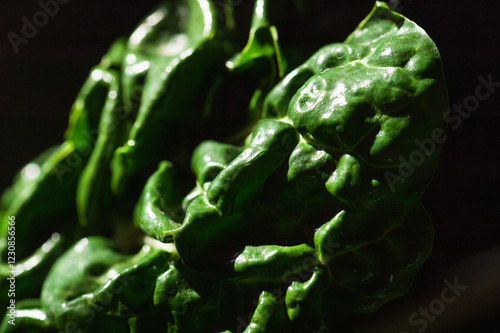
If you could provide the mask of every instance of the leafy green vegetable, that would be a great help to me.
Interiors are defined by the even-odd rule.
[[[245,2],[234,8],[205,0],[166,1],[143,21],[128,40],[119,39],[93,70],[74,103],[62,148],[45,152],[30,164],[41,172],[27,179],[22,171],[2,197],[2,253],[7,254],[9,217],[16,216],[20,253],[24,258],[37,249],[33,228],[38,225],[64,236],[65,242],[53,239],[30,258],[42,258],[19,275],[20,283],[38,282],[20,292],[20,299],[41,297],[37,300],[19,302],[18,327],[11,326],[6,315],[1,331],[30,330],[44,332],[58,331],[167,332],[291,332],[345,331],[350,317],[376,311],[384,304],[406,293],[431,251],[434,228],[419,200],[436,166],[440,146],[421,154],[412,173],[397,175],[402,162],[437,131],[445,132],[441,113],[448,105],[439,52],[429,36],[414,23],[378,1],[371,12],[344,42],[325,45],[296,68],[287,68],[304,49],[299,45],[280,40],[275,20],[280,3],[255,0],[252,12]],[[2,257],[2,284],[10,274]]]

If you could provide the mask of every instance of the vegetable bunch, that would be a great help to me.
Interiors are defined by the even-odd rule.
[[[92,69],[72,108],[63,144],[47,150],[20,171],[11,187],[4,192],[1,203],[2,243],[2,299],[7,295],[9,220],[14,216],[16,225],[16,268],[16,326],[10,325],[7,310],[1,332],[244,332],[311,332],[344,329],[349,316],[372,312],[405,293],[430,253],[434,228],[419,200],[436,166],[439,148],[426,152],[411,175],[397,175],[402,161],[437,130],[445,129],[441,114],[448,104],[439,52],[429,36],[413,22],[377,1],[372,11],[343,42],[328,44],[308,55],[300,44],[278,38],[280,32],[275,23],[279,13],[300,12],[307,3],[298,1],[288,10],[284,2],[258,0],[222,6],[208,0],[176,0],[162,3],[129,37],[115,42],[99,64]],[[49,240],[39,245],[41,237]]]

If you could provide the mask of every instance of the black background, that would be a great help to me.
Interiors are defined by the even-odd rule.
[[[158,2],[153,0],[133,1],[72,1],[59,7],[59,11],[28,43],[19,45],[19,53],[15,53],[7,37],[8,32],[21,33],[23,15],[29,18],[40,9],[36,1],[19,1],[1,0],[0,8],[0,190],[8,186],[14,173],[24,164],[48,147],[60,143],[67,124],[69,110],[77,93],[93,65],[97,64],[115,38],[129,35],[136,25]],[[450,129],[435,175],[423,198],[423,202],[435,225],[436,239],[434,251],[409,297],[416,303],[394,303],[398,306],[409,306],[405,316],[431,301],[434,288],[439,293],[443,275],[451,280],[455,277],[464,279],[475,272],[455,270],[447,276],[442,271],[468,258],[472,258],[500,244],[499,197],[499,127],[498,104],[500,100],[500,87],[495,87],[496,91],[487,99],[455,129]],[[500,44],[498,1],[447,1],[414,0],[393,2],[393,8],[416,22],[425,29],[437,45],[442,55],[449,92],[450,104],[462,104],[467,97],[474,94],[479,82],[478,77],[492,76],[493,81],[500,82],[498,43]],[[332,14],[341,17],[345,31],[352,31],[374,4],[369,1],[338,1],[338,12]],[[500,286],[493,282],[492,296],[483,316],[473,315],[463,331],[487,330],[479,325],[494,323],[496,314],[487,311],[500,304]],[[343,30],[337,30],[332,35],[332,42],[341,41],[346,37]],[[486,285],[472,285],[476,280],[470,279],[469,293],[482,291]],[[420,301],[417,297],[425,289],[431,296]],[[452,309],[460,313],[460,297]],[[391,313],[395,306],[389,306],[382,312]],[[499,280],[500,273],[488,272]],[[499,255],[493,262],[500,266]],[[493,308],[500,314],[500,307]],[[469,309],[465,303],[462,309]]]

